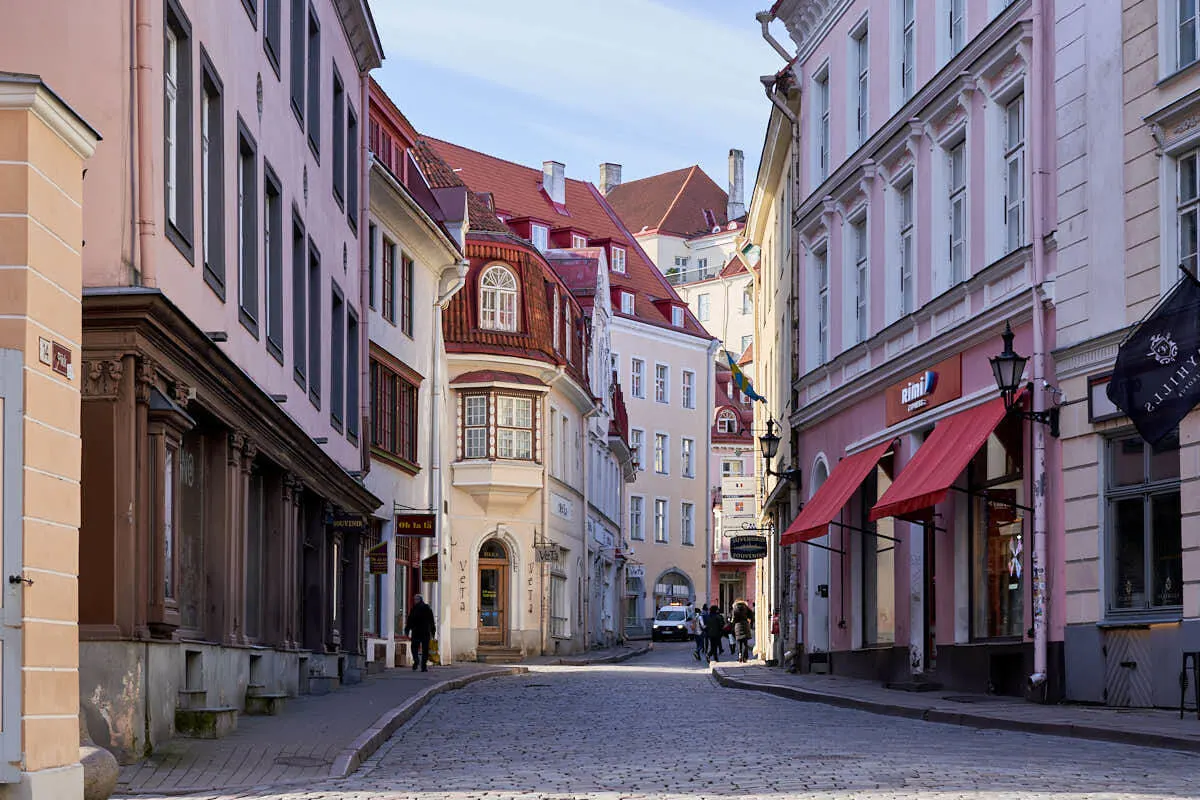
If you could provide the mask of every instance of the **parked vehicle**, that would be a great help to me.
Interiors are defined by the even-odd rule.
[[[653,622],[652,637],[653,641],[672,639],[686,640],[690,638],[689,629],[689,624],[694,613],[691,607],[679,605],[670,605],[659,609]]]

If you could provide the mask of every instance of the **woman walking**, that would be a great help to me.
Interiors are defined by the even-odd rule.
[[[749,661],[750,647],[750,639],[752,635],[754,616],[752,609],[743,601],[739,601],[735,606],[732,615],[733,631],[736,644],[736,652],[738,661],[743,663]]]

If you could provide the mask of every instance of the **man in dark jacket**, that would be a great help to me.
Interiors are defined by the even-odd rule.
[[[414,596],[414,604],[408,615],[404,630],[410,637],[414,672],[419,666],[422,672],[426,672],[431,638],[437,632],[433,611],[424,601],[420,594]]]
[[[725,619],[716,605],[712,605],[704,622],[704,633],[707,640],[708,648],[707,656],[710,661],[719,661],[720,643],[725,627]]]

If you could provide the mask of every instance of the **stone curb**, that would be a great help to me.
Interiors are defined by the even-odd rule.
[[[558,665],[573,666],[586,666],[594,664],[615,663],[619,663],[650,652],[652,648],[648,645],[643,647],[634,649],[629,652],[623,653],[592,659],[570,658],[561,658],[556,662]]]
[[[493,669],[434,684],[426,688],[400,705],[383,714],[335,758],[329,774],[329,778],[346,778],[389,739],[396,730],[410,719],[435,696],[444,692],[462,688],[472,683],[489,678],[516,675],[528,673],[528,668],[523,666],[514,666]]]
[[[1017,720],[970,713],[890,704],[775,684],[763,684],[731,678],[722,668],[714,667],[712,671],[716,679],[723,687],[758,691],[798,701],[819,703],[883,715],[984,729],[991,729],[1059,736],[1114,743],[1193,752],[1200,752],[1200,740],[1168,734],[1153,734],[1135,733],[1087,725],[1029,720]]]

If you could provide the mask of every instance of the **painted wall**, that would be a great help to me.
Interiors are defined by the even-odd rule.
[[[718,279],[676,286],[676,290],[709,333],[721,340],[724,346],[737,356],[744,352],[742,344],[746,337],[754,338],[753,298],[748,309],[743,303],[743,294],[747,291],[754,297],[753,276],[746,272],[730,278]],[[700,318],[700,298],[703,294],[707,296],[708,311],[707,318]]]

